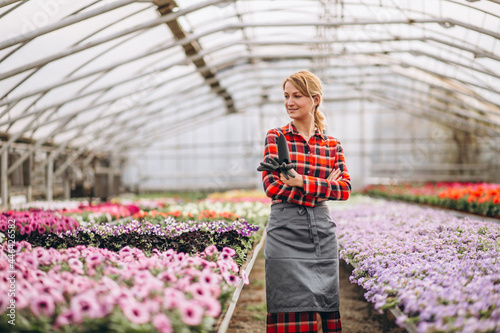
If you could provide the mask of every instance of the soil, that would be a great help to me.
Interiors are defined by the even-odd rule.
[[[393,333],[405,333],[407,331],[398,327],[394,322],[394,318],[390,314],[386,316],[375,311],[372,304],[368,303],[364,297],[364,291],[360,286],[350,283],[349,277],[353,268],[341,260],[339,277],[340,279],[340,308],[342,324],[344,333],[378,333],[382,332]],[[266,313],[265,276],[263,249],[259,254],[249,277],[251,283],[243,288],[238,301],[227,332],[230,333],[265,333],[266,325]]]

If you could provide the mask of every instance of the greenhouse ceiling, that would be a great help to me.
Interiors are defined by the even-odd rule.
[[[34,149],[48,144],[60,147],[78,147],[79,151],[91,150],[126,154],[130,149],[140,149],[162,137],[183,131],[194,123],[245,112],[258,105],[283,102],[269,91],[281,88],[269,85],[297,70],[308,69],[318,74],[327,86],[343,87],[335,94],[325,96],[326,100],[367,100],[448,126],[494,138],[500,136],[500,1],[374,0],[356,1],[300,0],[241,0],[75,1],[57,0],[7,1],[0,1],[0,133],[2,137],[2,152],[17,142],[29,142]]]

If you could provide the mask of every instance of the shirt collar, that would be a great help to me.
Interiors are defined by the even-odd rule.
[[[290,122],[290,123],[281,128],[284,135],[285,134],[292,133],[298,135],[300,135],[298,131],[294,125],[293,122]],[[316,126],[315,130],[315,134],[314,135],[324,140],[326,140],[325,136]]]

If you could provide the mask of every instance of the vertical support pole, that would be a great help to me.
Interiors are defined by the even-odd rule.
[[[71,183],[68,177],[65,177],[64,180],[64,198],[65,200],[69,200],[71,196]]]
[[[9,201],[8,180],[8,173],[7,175],[8,167],[8,149],[6,149],[2,152],[1,157],[1,192],[2,204],[2,208],[7,209],[8,207]]]
[[[28,203],[32,201],[32,180],[34,176],[34,154],[32,154],[23,164],[23,184],[25,185],[26,195],[26,202],[29,202]]]
[[[369,169],[367,152],[366,145],[367,141],[365,135],[366,131],[365,124],[365,99],[361,99],[360,102],[360,145],[360,149],[362,165],[361,176],[362,174],[361,181],[361,186],[364,187],[367,185],[368,178],[367,174]],[[362,93],[364,97],[364,93],[365,95],[364,88],[364,82],[361,83],[362,89]]]
[[[33,186],[31,184],[26,186],[26,201],[29,202],[33,201]]]
[[[46,180],[46,197],[48,201],[52,201],[53,199],[53,180],[54,156],[51,151],[48,157],[47,169]]]
[[[108,189],[107,193],[108,201],[114,194],[114,174],[115,164],[113,156],[110,156],[110,163],[108,169]]]

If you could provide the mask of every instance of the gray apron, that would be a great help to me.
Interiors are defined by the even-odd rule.
[[[267,236],[265,246],[265,261],[267,312],[271,313],[298,312],[312,311],[317,312],[331,312],[339,310],[338,252],[335,223],[331,219],[326,202],[319,202],[316,207],[309,207],[288,203],[277,203],[272,205],[267,228]]]

